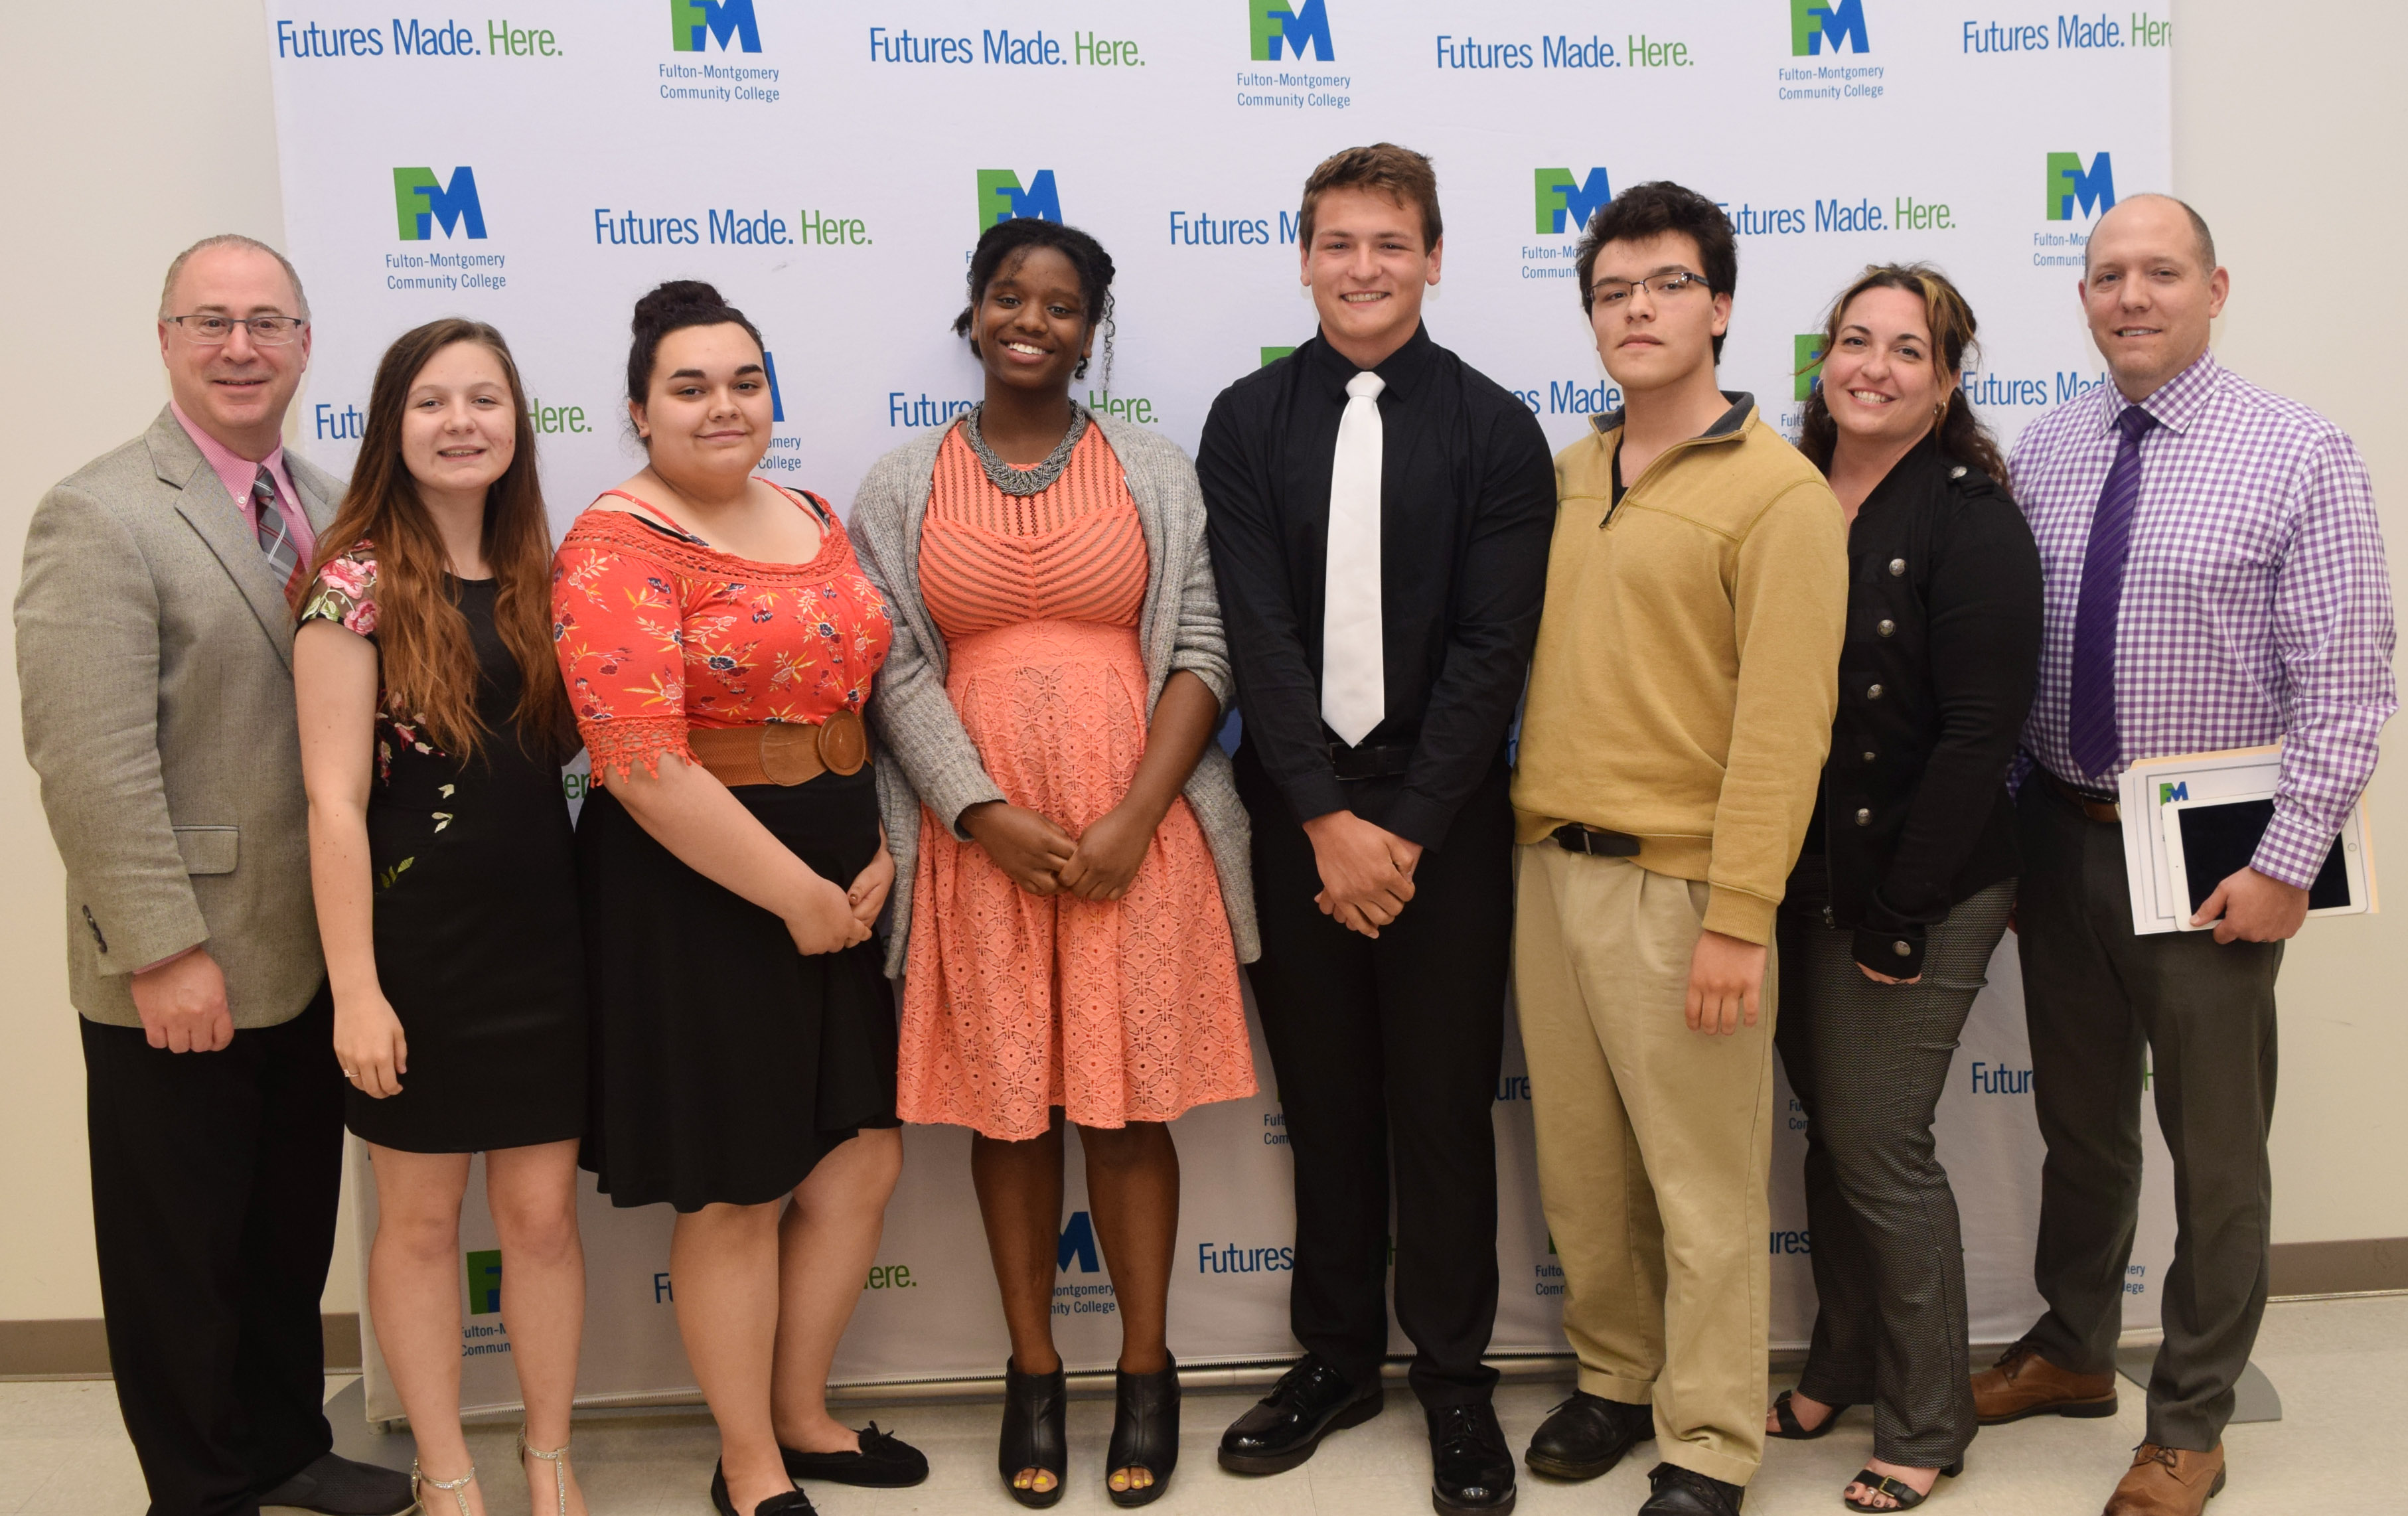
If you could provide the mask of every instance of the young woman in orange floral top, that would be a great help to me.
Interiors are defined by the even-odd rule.
[[[583,1261],[576,1226],[577,1146],[585,1129],[587,1021],[572,835],[559,771],[574,747],[564,693],[552,669],[547,584],[551,546],[526,405],[502,336],[485,324],[447,319],[405,334],[379,365],[355,472],[303,602],[294,655],[317,911],[335,1005],[335,1052],[348,1081],[346,1120],[374,1161],[379,1215],[367,1278],[375,1332],[417,1437],[420,1478],[439,1516],[486,1516],[459,1422],[458,1220],[474,1152],[485,1153],[485,1190],[505,1260],[502,1309],[528,1414],[522,1452],[535,1516],[581,1516],[584,1507],[566,1458],[584,1304]]]
[[[827,1413],[825,1375],[877,1247],[902,1155],[895,1107],[896,1028],[892,994],[870,935],[893,880],[860,714],[891,638],[887,606],[862,575],[844,530],[823,502],[752,477],[770,441],[771,404],[759,333],[708,284],[665,283],[638,303],[628,373],[629,412],[650,465],[584,512],[555,556],[555,648],[599,788],[587,801],[577,833],[595,1018],[594,1111],[586,1162],[618,1207],[670,1202],[678,1213],[670,1260],[681,1334],[722,1437],[710,1495],[725,1516],[801,1516],[810,1509],[795,1478],[895,1486],[925,1478],[925,1459],[874,1425],[856,1435]]]

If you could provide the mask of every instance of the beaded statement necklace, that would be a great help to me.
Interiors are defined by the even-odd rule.
[[[961,431],[990,480],[1007,495],[1025,497],[1039,493],[1056,482],[1090,422],[1089,411],[1074,400],[1071,404],[1072,421],[1063,438],[1045,459],[1032,468],[1020,469],[1003,461],[986,442],[979,426],[983,402],[964,414]]]

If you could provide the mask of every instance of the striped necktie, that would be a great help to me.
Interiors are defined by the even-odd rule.
[[[2096,508],[2083,564],[2072,654],[2068,734],[2070,750],[2084,777],[2102,779],[2117,769],[2122,753],[2114,691],[2118,614],[2141,479],[2140,446],[2142,436],[2158,422],[2139,405],[2129,405],[2116,418],[2121,436]]]
[[[256,517],[255,533],[257,543],[270,566],[283,582],[288,600],[298,593],[302,568],[297,549],[277,500],[277,489],[270,470],[263,464],[253,480],[251,493]]]

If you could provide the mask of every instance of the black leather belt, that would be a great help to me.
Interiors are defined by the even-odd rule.
[[[1415,747],[1411,741],[1351,746],[1340,743],[1330,743],[1327,751],[1338,779],[1344,782],[1403,775],[1409,770]]]
[[[1576,823],[1569,823],[1559,827],[1550,835],[1552,840],[1566,851],[1603,857],[1636,857],[1641,852],[1641,839],[1634,835]]]

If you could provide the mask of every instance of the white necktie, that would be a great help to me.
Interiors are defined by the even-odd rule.
[[[1374,373],[1361,372],[1346,384],[1350,400],[1340,420],[1333,464],[1326,565],[1322,716],[1333,732],[1349,746],[1360,744],[1384,714],[1384,663],[1382,615],[1381,497],[1383,425],[1377,403],[1385,382]]]

